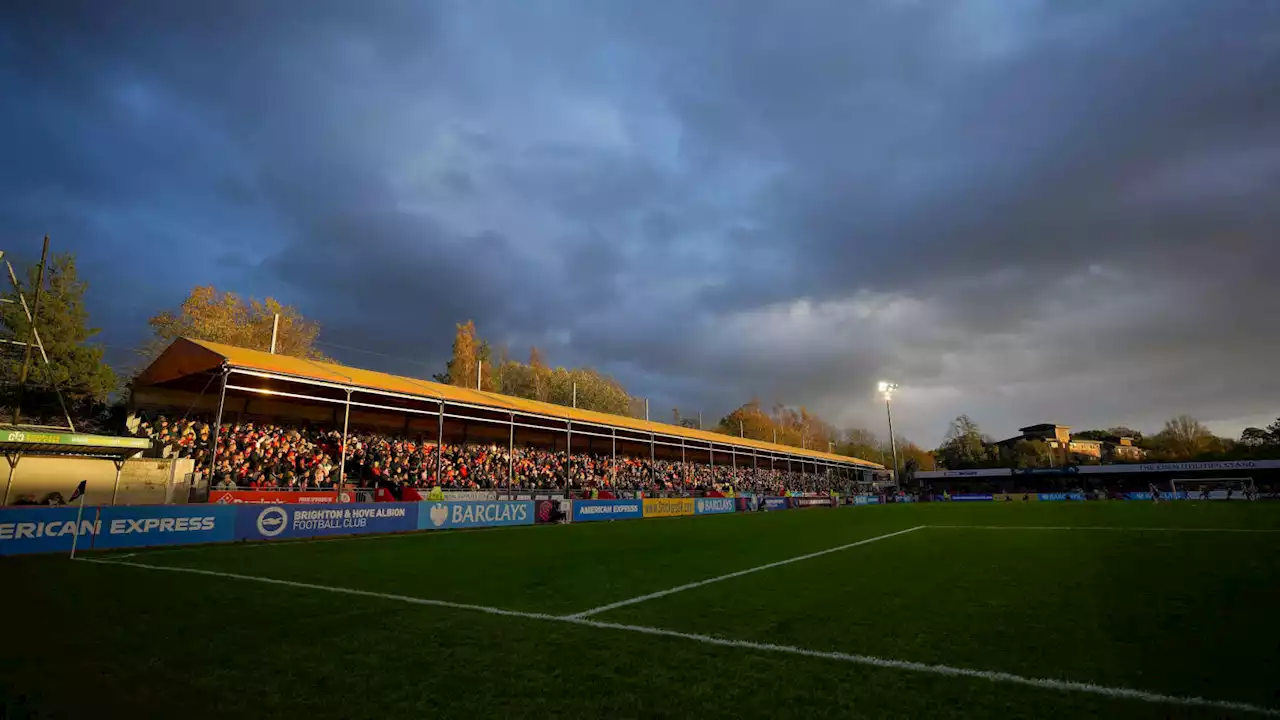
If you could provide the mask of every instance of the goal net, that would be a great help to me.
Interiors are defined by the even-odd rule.
[[[1171,480],[1172,489],[1176,497],[1184,497],[1180,493],[1185,493],[1185,498],[1189,500],[1249,500],[1254,498],[1255,491],[1254,480],[1250,477],[1236,478],[1184,478]]]

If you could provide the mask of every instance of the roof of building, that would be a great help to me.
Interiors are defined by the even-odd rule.
[[[11,425],[0,425],[0,451],[11,453],[54,455],[70,455],[105,458],[127,458],[138,454],[150,448],[152,444],[150,440],[145,438],[98,435]]]
[[[429,400],[467,404],[493,410],[588,423],[738,448],[785,454],[847,464],[851,463],[882,470],[883,465],[856,458],[646,420],[580,409],[412,378],[188,338],[177,339],[140,374],[135,382],[140,386],[159,385],[190,376],[210,373],[225,367],[252,371],[288,379],[393,393]]]
[[[1064,426],[1051,423],[1042,423],[1019,428],[1019,432],[1037,431],[1044,430],[1069,429],[1069,426]]]

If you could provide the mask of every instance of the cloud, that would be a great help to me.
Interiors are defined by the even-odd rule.
[[[0,175],[0,223],[13,238],[53,234],[55,246],[76,249],[93,285],[92,308],[110,343],[127,347],[145,331],[144,318],[200,282],[291,302],[324,323],[326,340],[385,354],[338,356],[351,362],[418,374],[447,356],[453,323],[468,318],[518,356],[537,343],[557,362],[598,365],[659,406],[718,416],[748,396],[805,405],[843,423],[881,427],[873,382],[886,376],[901,383],[897,424],[921,444],[936,444],[952,416],[965,411],[998,436],[1028,422],[1154,427],[1172,413],[1191,412],[1229,432],[1244,418],[1273,415],[1277,305],[1269,270],[1280,262],[1280,98],[1266,82],[1280,66],[1279,7],[1255,2],[1105,4],[845,2],[578,3],[386,3],[357,10],[349,2],[285,2],[178,6],[159,2],[26,4],[6,9],[0,32],[0,128],[21,141]]]

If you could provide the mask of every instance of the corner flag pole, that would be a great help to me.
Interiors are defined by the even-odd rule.
[[[79,504],[75,524],[75,530],[73,537],[70,553],[70,559],[74,559],[76,551],[78,538],[82,528],[82,519],[86,493],[82,491],[79,494]],[[82,482],[82,487],[86,484]]]

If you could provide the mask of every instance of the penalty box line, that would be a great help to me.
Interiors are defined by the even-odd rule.
[[[560,623],[684,640],[715,646],[816,658],[866,666],[1026,686],[1043,689],[1091,694],[1115,699],[1253,713],[1265,716],[1280,717],[1280,710],[1241,702],[1168,695],[1129,688],[1106,686],[1083,682],[1023,676],[1001,671],[989,671],[831,651],[814,650],[801,647],[723,638],[660,628],[607,622],[578,617],[519,611],[487,606],[438,600],[201,569],[89,558],[75,558],[76,562],[132,567],[155,571],[184,573],[239,580],[339,594],[373,598],[416,605],[468,610],[492,615]]]
[[[870,538],[836,547],[750,568],[648,594],[635,597],[601,606],[567,616],[567,619],[582,619],[590,616],[711,584],[833,553],[923,529],[927,526],[917,526],[911,528]]]

